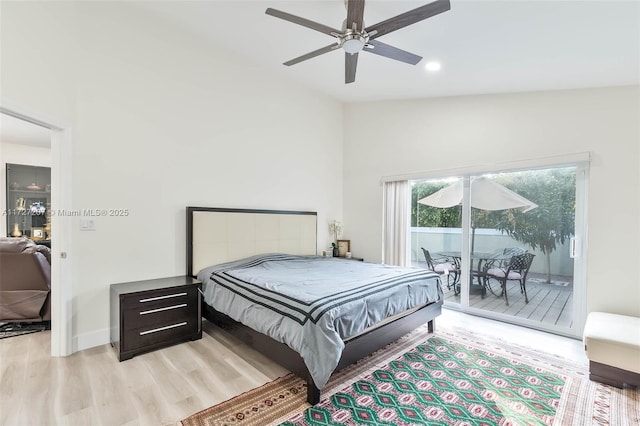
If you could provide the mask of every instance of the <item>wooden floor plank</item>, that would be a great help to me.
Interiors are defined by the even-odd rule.
[[[118,362],[115,352],[108,344],[80,352],[68,357],[54,358],[49,357],[51,333],[47,331],[0,340],[0,382],[2,389],[0,400],[0,425],[40,425],[49,424],[72,425],[174,425],[182,418],[247,391],[288,372],[225,333],[225,331],[203,321],[203,339],[140,355],[123,362]],[[445,309],[436,321],[468,329],[479,334],[499,335],[505,340],[554,351],[561,356],[583,359],[584,352],[579,341],[506,324]]]

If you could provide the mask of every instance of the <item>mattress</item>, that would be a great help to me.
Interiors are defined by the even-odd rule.
[[[387,319],[443,299],[443,294],[438,274],[426,270],[367,263],[344,259],[313,256],[298,256],[274,253],[256,256],[203,269],[197,276],[203,283],[204,300],[207,304],[237,321],[289,346],[301,355],[317,387],[322,389],[338,364],[346,340],[382,323]]]

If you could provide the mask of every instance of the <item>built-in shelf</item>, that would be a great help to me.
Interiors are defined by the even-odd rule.
[[[44,190],[51,188],[51,168],[7,163],[6,168],[6,208],[7,236],[25,236],[37,241],[50,239],[51,231],[50,215],[48,211],[51,207],[51,191]],[[38,204],[45,209],[45,214],[38,214],[35,210]],[[30,185],[35,185],[43,189],[39,191],[25,188]]]
[[[49,191],[40,191],[24,189],[11,189],[7,192],[14,193],[24,193],[33,194],[46,195],[48,196],[52,193]]]

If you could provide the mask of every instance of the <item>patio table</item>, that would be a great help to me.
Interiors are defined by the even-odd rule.
[[[481,294],[482,298],[484,298],[486,291],[486,275],[484,271],[484,266],[489,262],[508,260],[512,257],[512,255],[498,252],[476,252],[471,254],[470,281],[470,294]],[[462,255],[460,251],[444,251],[435,253],[439,256],[453,258],[454,261],[459,271],[460,269]],[[461,274],[458,274],[454,287],[455,294],[459,293],[460,281]],[[474,278],[477,278],[479,284],[474,284]],[[474,270],[474,264],[477,260],[477,266]]]

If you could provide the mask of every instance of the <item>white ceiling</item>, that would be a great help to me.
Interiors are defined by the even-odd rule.
[[[332,37],[264,14],[266,7],[272,7],[340,29],[346,15],[343,0],[247,1],[191,1],[180,0],[135,3],[143,10],[210,40],[216,45],[236,52],[251,62],[345,102],[544,90],[640,84],[640,1],[517,1],[467,1],[451,0],[451,10],[380,38],[384,42],[425,57],[416,67],[368,53],[360,53],[355,84],[344,85],[344,54],[340,51],[332,52],[290,67],[283,66],[283,62],[332,43]],[[50,148],[50,130],[0,113],[0,142]],[[371,25],[427,3],[410,1],[368,0],[365,9],[365,25]],[[428,59],[442,62],[442,69],[436,73],[428,73],[423,66]]]
[[[379,38],[383,42],[424,57],[418,65],[413,66],[368,53],[360,53],[355,84],[344,85],[344,54],[340,49],[289,67],[281,63],[332,43],[333,37],[265,14],[265,8],[271,7],[340,29],[346,14],[343,0],[243,1],[178,1],[139,2],[136,7],[208,39],[222,48],[234,51],[251,63],[264,67],[330,96],[346,102],[545,90],[636,84],[640,83],[640,1],[589,1],[451,0],[451,10]],[[365,7],[365,27],[430,2],[422,1],[368,0]],[[424,63],[431,60],[441,61],[442,69],[435,73],[426,72]]]
[[[24,145],[42,148],[51,148],[51,133],[49,129],[13,117],[3,113],[0,116],[0,142],[13,144]]]

